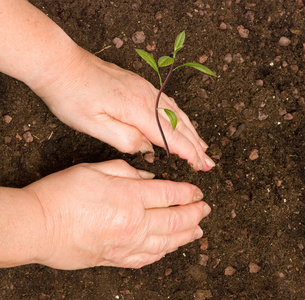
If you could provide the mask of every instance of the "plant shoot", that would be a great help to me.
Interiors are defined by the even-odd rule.
[[[185,35],[185,31],[182,31],[175,39],[173,56],[163,56],[158,59],[158,64],[155,60],[148,52],[140,49],[136,49],[136,52],[157,72],[159,79],[160,83],[160,87],[159,92],[156,99],[155,108],[155,114],[158,127],[163,140],[168,158],[170,154],[169,148],[159,119],[158,111],[162,108],[170,120],[173,130],[177,127],[177,117],[174,112],[166,108],[159,107],[159,102],[162,92],[168,81],[170,77],[174,71],[181,67],[188,66],[194,68],[199,71],[212,76],[216,77],[216,75],[208,68],[201,64],[193,62],[188,62],[178,66],[174,68],[174,65],[176,58],[177,53],[184,47]],[[158,68],[170,66],[168,74],[163,82]]]

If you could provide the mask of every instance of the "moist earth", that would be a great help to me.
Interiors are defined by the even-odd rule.
[[[158,79],[155,73],[135,52],[135,48],[147,49],[156,58],[171,53],[175,36],[182,31],[186,31],[185,48],[179,52],[178,60],[201,62],[217,74],[218,78],[210,78],[193,69],[183,67],[175,72],[165,91],[188,115],[199,133],[210,146],[207,152],[218,165],[209,172],[194,172],[186,162],[174,155],[169,160],[163,149],[155,147],[156,157],[153,163],[146,162],[142,155],[126,155],[95,139],[71,129],[59,121],[30,89],[22,83],[0,73],[0,146],[1,160],[0,185],[12,187],[22,187],[49,174],[82,162],[95,162],[121,158],[137,168],[155,172],[156,178],[190,182],[199,186],[205,194],[204,199],[212,208],[212,213],[200,223],[205,234],[202,239],[182,247],[155,263],[138,270],[103,267],[73,271],[61,271],[38,265],[32,265],[0,270],[0,299],[134,299],[138,300],[171,299],[305,299],[305,277],[304,162],[304,107],[305,9],[303,0],[236,0],[216,1],[208,0],[188,1],[169,0],[165,1],[150,0],[93,1],[57,0],[51,1],[31,0],[31,2],[57,23],[82,47],[101,58],[139,74],[158,87]]]

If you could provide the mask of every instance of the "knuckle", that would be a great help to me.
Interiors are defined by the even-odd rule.
[[[168,220],[168,224],[169,230],[171,233],[177,232],[177,231],[179,227],[180,220],[180,216],[178,212],[174,210],[173,210],[170,215]]]
[[[159,239],[154,239],[154,240],[151,246],[151,254],[156,255],[158,255],[164,252],[166,252],[166,248],[167,249],[170,242],[170,236],[168,235],[162,235],[157,238]]]
[[[135,269],[139,269],[146,265],[147,263],[147,259],[145,255],[143,254],[140,254],[133,256],[130,262],[127,263],[128,266]]]
[[[142,143],[142,139],[139,132],[136,130],[134,130],[129,134],[121,136],[120,144],[119,149],[121,152],[126,153],[133,154],[137,152],[140,147]]]
[[[163,187],[163,197],[165,200],[166,206],[170,207],[170,206],[174,205],[177,201],[176,196],[177,198],[177,194],[173,185],[176,183],[168,182]]]

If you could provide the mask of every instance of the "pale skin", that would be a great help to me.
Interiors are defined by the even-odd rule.
[[[98,266],[109,266],[138,268],[161,259],[164,255],[202,236],[202,231],[198,224],[210,212],[210,208],[202,199],[202,192],[195,186],[188,183],[178,183],[162,180],[153,180],[153,174],[133,168],[123,161],[115,161],[78,165],[46,177],[21,189],[0,188],[0,267],[9,267],[32,263],[37,263],[60,269],[77,269]],[[54,22],[25,0],[0,0],[0,24],[6,24],[0,27],[0,71],[24,82],[39,96],[59,119],[75,129],[88,134],[115,147],[122,152],[131,153],[153,151],[152,144],[164,146],[156,125],[154,129],[154,102],[158,91],[148,82],[134,73],[124,70],[113,64],[103,61],[76,45]],[[206,154],[207,145],[198,135],[186,115],[178,108],[173,99],[162,94],[160,106],[173,110],[178,118],[178,127],[173,131],[165,115],[161,115],[161,120],[171,152],[187,160],[196,171],[209,171],[215,164]]]

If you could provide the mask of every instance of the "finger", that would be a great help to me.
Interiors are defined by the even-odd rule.
[[[168,235],[155,235],[149,236],[141,246],[139,250],[142,252],[147,253],[153,255],[157,255],[160,253],[168,253],[179,247],[187,244],[201,237],[203,233],[200,227],[198,226],[191,228],[193,229],[178,232]]]
[[[196,130],[190,120],[188,116],[179,108],[174,99],[165,95],[166,99],[170,104],[173,107],[177,106],[173,110],[178,112],[176,113],[180,115],[179,116],[185,124],[190,130],[193,134],[196,139],[197,140],[204,151],[208,148],[208,146],[199,136]],[[164,95],[163,93],[162,97]]]
[[[107,175],[118,177],[126,178],[141,179],[150,179],[154,178],[155,174],[152,173],[144,170],[139,170],[131,166],[126,162],[123,160],[118,159],[116,160],[112,160],[100,163],[97,163],[89,164],[89,167],[97,170]]]
[[[170,123],[163,115],[160,119],[161,124],[165,134],[168,144],[170,152],[178,154],[182,159],[187,159],[189,164],[196,170],[202,170],[207,171],[214,167],[215,165],[211,158],[204,152],[199,142],[195,138],[193,134],[180,118],[178,122],[176,129],[174,131]]]
[[[167,208],[163,208],[146,210],[145,217],[147,218],[149,234],[156,235],[166,235],[182,231],[189,230],[197,226],[201,220],[209,214],[211,210],[208,204],[202,201],[186,205]]]
[[[205,153],[207,148],[207,144],[200,138],[190,121],[186,114],[178,107],[173,98],[169,98],[164,93],[162,98],[163,102],[166,102],[166,107],[174,111],[176,115],[178,120],[176,129],[174,131],[169,123],[169,121],[164,111],[160,111],[160,117],[162,116],[161,120],[166,136],[169,136],[168,143],[172,148],[171,152],[178,154],[180,157],[185,158],[184,156],[187,152],[185,151],[186,147],[179,146],[179,142],[181,138],[179,140],[176,136],[180,134],[184,136],[186,141],[190,141],[193,146],[194,151],[190,152],[188,162],[193,166],[195,170],[202,170],[207,171],[216,165],[214,163]],[[178,141],[175,144],[175,141],[171,142],[170,139],[172,137]],[[184,150],[184,154],[180,151]],[[186,150],[192,149],[191,147]],[[197,151],[197,157],[195,156]],[[178,147],[175,147],[176,144]]]
[[[139,151],[143,153],[150,152],[154,152],[153,148],[151,144],[145,136],[135,127],[121,122],[105,114],[102,114],[95,116],[94,121],[88,120],[85,132],[90,135],[111,145],[117,149],[122,152],[127,153],[133,154]]]
[[[200,137],[197,132],[187,115],[181,110],[180,111],[180,116],[183,121],[186,125],[191,131],[196,139],[199,143],[204,152],[207,150],[208,146],[206,142],[201,138]]]
[[[184,205],[202,200],[203,196],[201,190],[197,187],[189,183],[183,182],[175,182],[163,180],[146,180],[144,181],[139,181],[133,182],[133,185],[128,185],[133,190],[129,191],[134,195],[136,190],[137,192],[135,196],[135,201],[139,201],[136,197],[140,198],[143,204],[146,209],[153,208],[167,207],[175,205]]]

